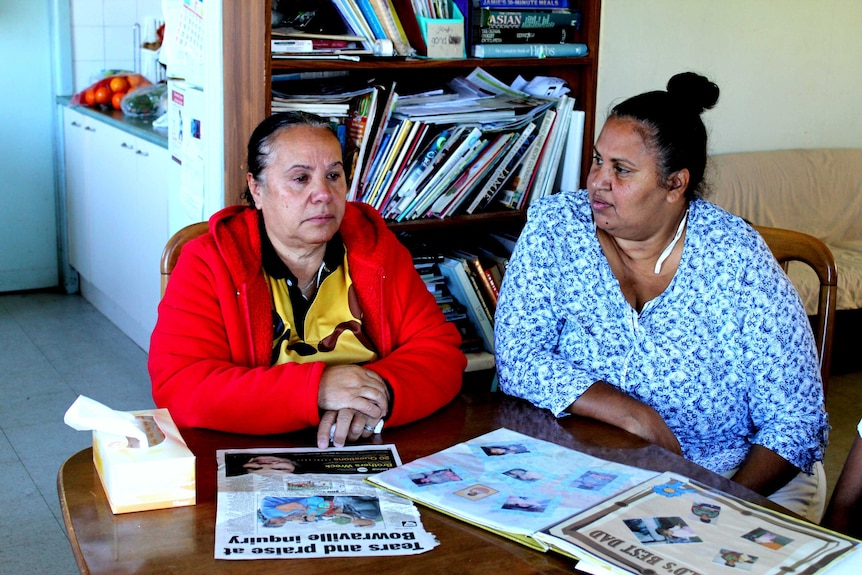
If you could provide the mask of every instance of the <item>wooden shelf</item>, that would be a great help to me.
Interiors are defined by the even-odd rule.
[[[331,70],[365,70],[418,69],[471,70],[478,67],[486,69],[499,68],[549,68],[562,67],[571,68],[595,66],[595,58],[590,55],[582,57],[550,58],[517,58],[507,59],[501,58],[483,59],[475,58],[453,59],[401,58],[364,58],[358,62],[347,60],[317,60],[278,58],[271,58],[271,70],[274,72],[283,70],[290,71],[312,70],[316,71]]]
[[[526,220],[525,212],[518,210],[504,210],[468,215],[457,215],[443,219],[427,218],[398,222],[389,222],[387,227],[396,232],[428,232],[436,230],[445,230],[453,228],[462,228],[479,226],[498,225],[502,227],[522,227]]]

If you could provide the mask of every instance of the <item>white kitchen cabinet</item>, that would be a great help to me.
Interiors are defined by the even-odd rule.
[[[66,108],[64,131],[66,174],[67,220],[70,264],[79,274],[82,295],[144,349],[148,349],[150,334],[155,323],[160,292],[159,260],[168,236],[168,187],[178,171],[166,149],[85,114]]]
[[[90,150],[93,146],[97,122],[73,110],[64,109],[64,137],[67,229],[68,253],[70,265],[82,276],[89,277],[91,272],[89,249],[90,242],[89,235],[90,230],[88,208],[88,175],[91,171],[87,165],[92,154]]]

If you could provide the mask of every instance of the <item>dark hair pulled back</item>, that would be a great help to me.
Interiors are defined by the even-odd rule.
[[[328,120],[315,114],[301,111],[290,111],[271,115],[262,121],[254,130],[249,140],[247,148],[247,163],[248,171],[257,182],[262,182],[263,173],[270,164],[270,155],[272,151],[272,143],[276,134],[285,129],[300,126],[306,126],[314,128],[324,128],[335,134],[331,124]],[[254,207],[254,201],[248,188],[242,193],[242,197],[250,206]]]
[[[642,135],[648,147],[656,151],[658,166],[659,184],[664,185],[672,173],[682,169],[688,169],[690,176],[688,187],[685,192],[686,198],[690,200],[703,194],[704,176],[707,160],[707,133],[700,114],[716,105],[719,97],[719,87],[704,76],[691,72],[685,72],[673,76],[668,82],[666,91],[651,91],[630,98],[612,108],[609,118],[629,118],[637,121],[644,127]]]

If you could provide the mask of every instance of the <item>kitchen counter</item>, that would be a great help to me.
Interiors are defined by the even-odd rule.
[[[57,104],[71,108],[83,114],[113,126],[119,129],[166,149],[168,148],[168,138],[167,129],[156,129],[152,127],[152,122],[156,117],[139,118],[128,116],[119,110],[95,108],[86,106],[74,106],[70,105],[71,96],[57,97]]]

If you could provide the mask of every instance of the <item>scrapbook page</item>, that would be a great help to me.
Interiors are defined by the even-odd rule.
[[[654,476],[655,472],[600,459],[551,443],[502,428],[434,454],[370,477],[370,482],[438,510],[540,550],[546,550],[549,545],[533,536],[538,532]]]
[[[750,575],[811,575],[828,569],[857,548],[858,541],[739,499],[673,473],[665,473],[597,505],[551,528],[537,536],[554,549],[580,559],[577,569],[597,573],[615,573],[691,575],[728,575],[738,571]]]

